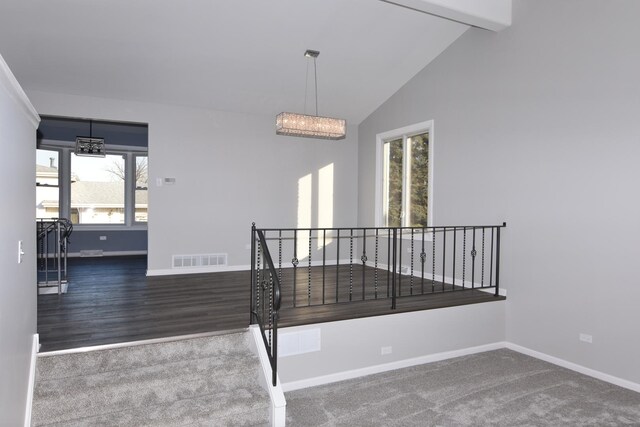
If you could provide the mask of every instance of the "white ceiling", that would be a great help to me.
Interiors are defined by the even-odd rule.
[[[345,118],[352,124],[358,124],[464,32],[467,25],[381,1],[366,0],[1,0],[0,5],[0,53],[25,89],[172,104],[271,115],[284,111],[304,111],[306,67],[313,63],[302,55],[306,49],[318,49],[319,114]],[[313,67],[309,71],[309,100],[306,111],[313,114]]]

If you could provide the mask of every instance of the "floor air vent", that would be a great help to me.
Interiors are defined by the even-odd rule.
[[[173,255],[172,260],[172,268],[188,268],[226,266],[227,264],[227,254],[198,254],[196,255]]]

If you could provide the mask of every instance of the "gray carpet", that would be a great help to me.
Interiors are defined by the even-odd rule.
[[[288,426],[561,426],[640,426],[640,394],[556,366],[506,349],[502,349],[384,373],[317,387],[286,393]]]
[[[55,356],[40,356],[37,361],[37,372],[32,417],[33,425],[72,426],[239,426],[268,425],[270,400],[267,393],[258,385],[259,361],[251,352],[248,345],[249,333],[241,333],[106,350]]]

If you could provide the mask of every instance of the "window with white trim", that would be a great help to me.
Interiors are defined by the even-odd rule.
[[[433,200],[433,121],[428,121],[377,135],[376,218],[376,225],[384,227],[424,227],[432,225]]]
[[[106,157],[84,157],[75,155],[73,148],[62,144],[55,146],[42,144],[37,150],[36,163],[36,212],[37,218],[69,218],[74,224],[92,226],[144,226],[148,218],[148,204],[147,200],[148,182],[148,158],[146,152],[130,150],[123,147],[107,152]]]

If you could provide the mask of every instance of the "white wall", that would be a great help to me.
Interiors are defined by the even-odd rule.
[[[349,128],[347,140],[329,141],[275,136],[275,117],[270,117],[163,105],[27,91],[41,114],[140,122],[149,124],[149,188],[148,265],[152,272],[171,268],[171,254],[229,253],[229,265],[250,265],[250,251],[244,246],[250,243],[250,224],[255,221],[259,227],[294,227],[298,225],[298,180],[311,173],[313,193],[311,198],[312,226],[317,223],[319,170],[333,162],[333,222],[336,227],[355,224],[357,207],[357,128]],[[154,185],[157,177],[174,177],[176,185],[159,187]]]
[[[509,223],[504,233],[501,283],[507,290],[507,341],[640,384],[640,283],[638,276],[640,221],[640,200],[638,196],[640,145],[640,57],[638,53],[640,2],[629,0],[513,0],[513,26],[499,33],[470,29],[359,126],[359,224],[373,224],[375,134],[432,118],[435,122],[435,224]],[[593,345],[578,341],[579,332],[593,335]]]
[[[2,277],[0,288],[0,426],[19,426],[24,422],[33,337],[36,332],[37,301],[36,296],[35,212],[33,208],[35,200],[35,158],[36,130],[39,118],[4,61],[0,56],[0,145],[2,152],[0,159],[0,192],[1,198],[0,221],[3,225],[3,232],[0,241],[0,270]],[[18,241],[22,241],[25,254],[22,263],[18,263]]]
[[[385,370],[391,365],[395,367],[406,366],[414,358],[416,362],[427,363],[429,357],[439,353],[456,351],[503,342],[505,338],[505,305],[503,301],[469,305],[435,310],[429,310],[287,328],[278,330],[281,335],[312,329],[320,329],[320,351],[288,356],[279,356],[278,375],[286,390],[324,383]],[[381,347],[391,347],[391,354],[381,354]]]

